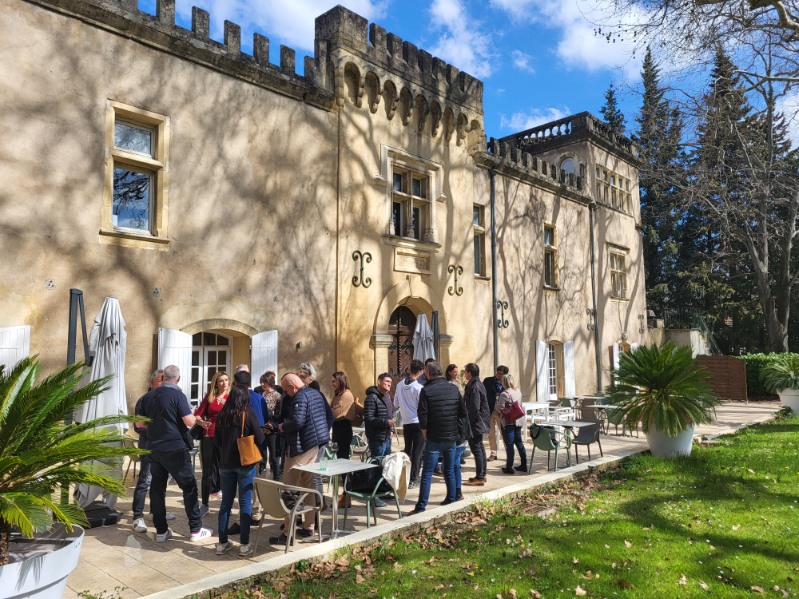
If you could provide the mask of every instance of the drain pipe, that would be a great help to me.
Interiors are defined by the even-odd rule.
[[[491,322],[493,337],[494,373],[499,365],[498,340],[498,327],[496,326],[497,292],[497,252],[496,229],[496,210],[495,179],[496,171],[492,168],[489,172],[490,182],[490,199],[491,221],[491,258],[492,280],[492,320]]]
[[[598,300],[595,241],[595,228],[597,204],[593,200],[589,205],[590,258],[591,270],[592,302],[594,342],[595,348],[596,376],[596,385],[597,393],[602,392],[602,379],[600,337],[600,329],[598,313]]]

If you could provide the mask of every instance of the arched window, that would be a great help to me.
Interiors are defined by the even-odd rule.
[[[575,164],[573,158],[567,158],[561,162],[560,169],[565,172],[572,174],[575,174]]]

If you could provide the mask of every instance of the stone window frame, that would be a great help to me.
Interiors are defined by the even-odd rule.
[[[607,206],[620,211],[626,214],[632,214],[632,202],[631,181],[629,177],[626,177],[612,170],[596,164],[595,173],[596,177],[595,190],[596,200]]]
[[[610,295],[611,299],[625,301],[629,299],[628,294],[627,278],[629,266],[628,262],[629,248],[610,245],[608,252],[608,267],[610,275]]]
[[[486,241],[485,214],[485,206],[480,204],[473,204],[472,208],[472,224],[474,257],[474,274],[478,277],[487,278],[486,254],[485,239]]]
[[[385,190],[385,226],[383,234],[386,241],[393,244],[398,243],[408,247],[437,251],[441,246],[438,240],[437,221],[438,204],[446,202],[447,196],[442,192],[443,182],[443,164],[412,154],[400,149],[381,144],[380,173],[374,176],[374,183]],[[393,209],[394,197],[393,184],[395,167],[400,172],[413,172],[427,178],[428,182],[427,190],[429,206],[425,230],[421,234],[422,239],[406,236],[398,236],[393,233]]]
[[[170,124],[170,117],[119,102],[109,100],[106,104],[105,133],[105,156],[104,183],[100,236],[105,242],[134,247],[150,248],[168,245],[168,179]],[[113,223],[114,177],[114,168],[121,164],[148,172],[152,175],[150,218],[149,231],[115,227]],[[115,147],[115,126],[118,120],[150,130],[154,133],[153,153],[151,157]]]
[[[558,259],[559,255],[557,245],[557,234],[555,225],[546,223],[544,229],[542,239],[544,245],[543,268],[543,280],[545,289],[555,290],[559,290],[559,276]],[[552,264],[551,270],[552,276],[549,281],[547,275],[548,270],[547,266],[548,261]],[[547,232],[551,232],[551,241],[547,242]]]

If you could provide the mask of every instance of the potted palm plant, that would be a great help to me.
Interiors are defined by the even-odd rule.
[[[787,406],[793,413],[799,413],[799,354],[783,354],[779,358],[763,367],[760,376],[762,382],[767,391],[778,394],[782,405]]]
[[[632,431],[640,421],[653,455],[667,457],[690,455],[695,425],[712,421],[715,407],[722,401],[712,391],[707,381],[707,373],[695,360],[689,347],[682,346],[678,347],[669,341],[661,348],[655,345],[641,346],[621,356],[618,368],[613,371],[613,384],[606,389],[608,402],[617,405],[627,426]]]
[[[105,465],[121,467],[122,456],[140,453],[138,449],[121,446],[118,428],[110,426],[125,421],[133,421],[136,417],[116,416],[101,418],[82,424],[63,424],[75,408],[102,391],[108,379],[91,382],[81,387],[83,364],[71,365],[38,382],[39,367],[38,358],[25,358],[8,373],[0,365],[0,586],[2,597],[62,597],[68,574],[75,568],[83,536],[84,512],[78,505],[68,502],[70,485],[84,483],[98,486],[112,493],[124,494],[122,482],[84,464],[92,459]]]

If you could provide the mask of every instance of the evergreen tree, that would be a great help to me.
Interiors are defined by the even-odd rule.
[[[661,316],[668,306],[679,302],[674,293],[676,282],[675,261],[679,245],[680,197],[685,184],[686,166],[681,145],[683,118],[679,110],[671,106],[660,83],[659,71],[653,60],[651,51],[647,48],[642,69],[643,99],[641,111],[636,120],[638,128],[634,137],[640,151],[639,183],[641,200],[641,216],[644,262],[646,277],[648,306]]]
[[[618,106],[614,85],[611,83],[605,94],[605,103],[600,110],[600,112],[605,122],[615,133],[624,134],[625,118]]]

